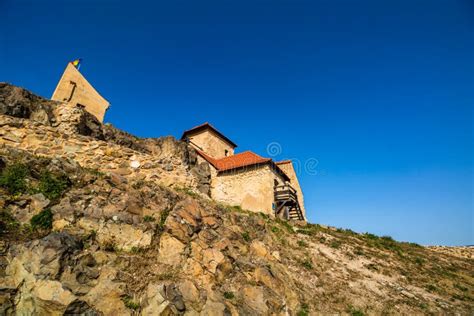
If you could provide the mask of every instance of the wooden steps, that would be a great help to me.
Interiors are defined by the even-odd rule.
[[[275,215],[288,220],[304,220],[300,205],[297,197],[296,190],[288,184],[283,185],[275,186],[274,193],[275,191],[275,201],[276,205],[275,210]]]

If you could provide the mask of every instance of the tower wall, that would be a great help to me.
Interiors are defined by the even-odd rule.
[[[78,70],[69,62],[55,90],[51,99],[53,100],[70,103],[77,105],[84,106],[86,110],[97,118],[101,122],[103,122],[104,116],[106,111],[109,106],[109,102],[100,95]]]

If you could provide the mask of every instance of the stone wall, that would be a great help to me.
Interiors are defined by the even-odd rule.
[[[106,111],[109,106],[109,102],[103,98],[75,67],[69,62],[51,98],[53,100],[70,103],[73,105],[79,104],[85,107],[86,110],[97,118],[102,123]]]
[[[274,180],[277,180],[280,184],[284,183],[283,178],[272,170],[271,166],[265,165],[253,166],[220,174],[216,176],[215,172],[211,172],[211,198],[218,201],[231,205],[239,205],[244,209],[256,212],[262,212],[273,216],[274,190]]]
[[[113,143],[91,137],[65,132],[67,124],[63,125],[64,129],[44,125],[34,121],[4,115],[0,115],[0,147],[5,148],[11,147],[21,149],[39,156],[69,158],[77,162],[83,167],[94,169],[104,172],[110,172],[122,176],[154,181],[167,186],[187,187],[196,189],[201,186],[202,181],[199,177],[206,179],[206,175],[197,175],[194,169],[199,167],[194,152],[194,158],[189,156],[193,154],[187,151],[187,146],[171,137],[153,140],[154,148],[153,153],[149,154],[135,150]]]
[[[198,145],[197,149],[201,150],[212,157],[217,159],[225,157],[225,151],[227,150],[229,156],[234,154],[234,150],[231,146],[215,133],[209,130],[204,131],[194,135],[189,136],[192,145]]]

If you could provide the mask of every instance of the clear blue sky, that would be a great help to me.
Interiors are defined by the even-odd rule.
[[[309,220],[314,222],[393,236],[397,239],[427,244],[474,244],[473,229],[474,3],[470,1],[427,0],[391,1],[159,1],[42,1],[0,0],[0,80],[22,86],[49,98],[67,62],[81,56],[84,60],[81,71],[112,104],[105,119],[118,127],[139,136],[180,135],[183,130],[206,121],[210,122],[238,144],[241,151],[249,149],[267,157],[267,145],[276,141],[283,151],[275,159],[295,158],[303,163],[313,158],[318,160],[317,173],[300,172]]]

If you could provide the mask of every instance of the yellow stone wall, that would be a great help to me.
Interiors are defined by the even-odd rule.
[[[78,104],[84,106],[86,110],[97,118],[102,123],[106,111],[109,106],[109,102],[102,97],[84,77],[70,62],[66,68],[55,90],[51,99],[58,101],[71,103],[75,105]]]
[[[256,212],[262,212],[270,215],[274,215],[272,207],[274,202],[274,182],[275,178],[282,185],[284,182],[283,178],[271,169],[270,165],[261,165],[259,166],[253,166],[216,175],[215,168],[211,174],[211,198],[218,201],[231,205],[239,205],[244,209]]]
[[[278,164],[278,167],[285,172],[285,173],[290,179],[290,183],[293,188],[297,190],[297,194],[300,206],[304,216],[306,219],[306,215],[304,203],[304,198],[298,179],[295,171],[293,165],[293,163],[289,162],[290,163]]]
[[[225,150],[227,150],[229,156],[234,154],[234,150],[231,145],[226,142],[214,132],[210,130],[205,130],[201,132],[193,135],[188,136],[189,140],[191,141],[191,145],[196,148],[217,159],[225,157]]]

